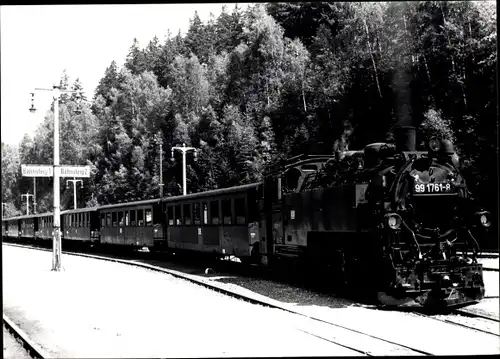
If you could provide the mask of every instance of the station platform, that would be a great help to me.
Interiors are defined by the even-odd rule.
[[[292,318],[286,313],[234,299],[163,273],[117,263],[67,255],[62,256],[62,272],[51,271],[53,253],[3,245],[3,313],[22,330],[52,358],[106,358],[198,357],[315,356],[356,356],[360,353],[318,338],[295,329]]]

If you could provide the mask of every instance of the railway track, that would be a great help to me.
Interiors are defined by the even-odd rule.
[[[491,335],[498,337],[500,337],[500,333],[499,320],[495,318],[490,317],[481,315],[467,311],[456,309],[458,310],[452,310],[451,314],[445,315],[439,315],[433,316],[420,313],[414,313],[424,317],[459,326]]]
[[[22,346],[31,357],[37,359],[41,359],[50,358],[47,354],[43,349],[30,339],[28,335],[4,314],[3,317],[3,322],[6,328],[13,336]]]
[[[64,254],[108,261],[139,267],[168,274],[231,297],[266,307],[280,310],[297,315],[299,325],[298,330],[315,337],[346,348],[367,356],[392,355],[434,355],[429,352],[357,330],[311,315],[304,313],[290,305],[247,290],[243,292],[229,289],[209,278],[204,278],[174,270],[132,260],[117,258],[112,258],[101,255],[96,255],[84,253],[63,251]],[[35,246],[6,243],[8,245],[51,252],[51,250]],[[359,348],[361,342],[364,348]]]

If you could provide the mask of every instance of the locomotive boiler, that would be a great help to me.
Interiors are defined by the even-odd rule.
[[[270,260],[279,261],[293,260],[316,268],[323,267],[328,268],[326,280],[348,288],[374,294],[380,303],[390,306],[408,306],[425,307],[466,305],[481,300],[484,294],[482,267],[476,259],[480,246],[472,231],[490,226],[490,213],[474,209],[464,178],[457,167],[458,158],[450,141],[436,138],[429,139],[427,151],[415,151],[415,129],[411,127],[398,127],[396,134],[396,144],[376,143],[368,145],[361,151],[349,151],[330,156],[306,156],[294,158],[269,172],[265,177],[261,226],[264,231],[260,249]]]

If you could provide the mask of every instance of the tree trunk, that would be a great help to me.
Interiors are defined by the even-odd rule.
[[[369,35],[369,31],[366,20],[363,19],[363,21],[366,33],[367,39],[367,44],[371,59],[374,70],[374,76],[376,84],[380,98],[382,98],[382,95],[379,83],[378,77],[378,73],[375,60],[374,58]]]
[[[431,83],[430,71],[429,70],[428,65],[427,63],[425,54],[422,55],[424,61],[424,65],[426,70],[426,73],[428,77],[429,82]]]
[[[304,110],[307,114],[307,109],[305,96],[304,83],[304,74],[302,74],[302,82],[301,80],[302,87],[301,85],[302,89],[301,88],[302,92],[302,97],[304,109]]]
[[[459,81],[462,92],[462,96],[465,108],[467,108],[467,102],[466,95],[464,87],[464,82],[465,78],[458,74],[457,74],[454,57],[453,55],[449,55],[451,56],[452,71],[457,81]],[[443,30],[447,39],[448,45],[451,51],[452,46],[450,38],[448,32],[446,28],[446,21],[444,11],[442,6],[441,5],[441,10],[443,18]]]

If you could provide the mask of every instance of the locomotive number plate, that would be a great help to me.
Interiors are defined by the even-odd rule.
[[[454,192],[454,187],[449,183],[415,183],[413,189],[416,194],[442,193],[450,193]]]

